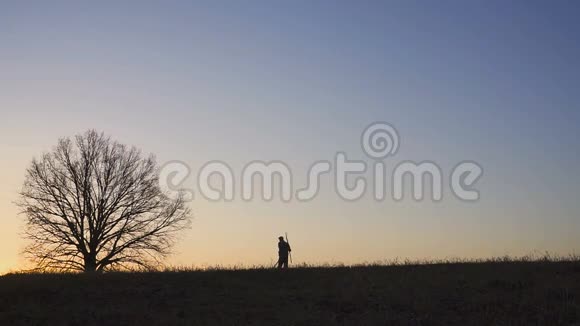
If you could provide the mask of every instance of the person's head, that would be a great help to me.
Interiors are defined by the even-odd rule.
[[[278,241],[284,241],[284,237],[282,236],[281,235],[278,239],[280,240]]]

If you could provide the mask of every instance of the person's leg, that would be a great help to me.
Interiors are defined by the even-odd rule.
[[[284,267],[282,268],[287,269],[288,267],[288,257],[284,257],[283,264]]]
[[[278,270],[279,269],[283,268],[283,258],[281,257],[279,257],[277,265]]]

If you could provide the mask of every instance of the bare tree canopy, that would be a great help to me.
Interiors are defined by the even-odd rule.
[[[98,272],[113,268],[147,267],[159,263],[162,258],[169,254],[177,232],[190,226],[190,212],[182,198],[167,198],[160,189],[157,165],[153,156],[144,158],[139,150],[118,143],[101,133],[91,130],[72,139],[62,138],[52,152],[44,154],[40,159],[35,159],[27,170],[25,182],[18,203],[26,219],[25,236],[30,242],[24,253],[41,268],[48,270]]]

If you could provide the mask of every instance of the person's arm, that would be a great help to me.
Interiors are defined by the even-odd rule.
[[[289,243],[287,243],[288,251],[289,252],[291,252],[292,251]]]

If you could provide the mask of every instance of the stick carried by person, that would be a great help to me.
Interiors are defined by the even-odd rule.
[[[285,234],[286,242],[288,246],[289,256],[289,260],[291,264],[292,262],[292,257],[290,245],[288,238],[287,231]]]

